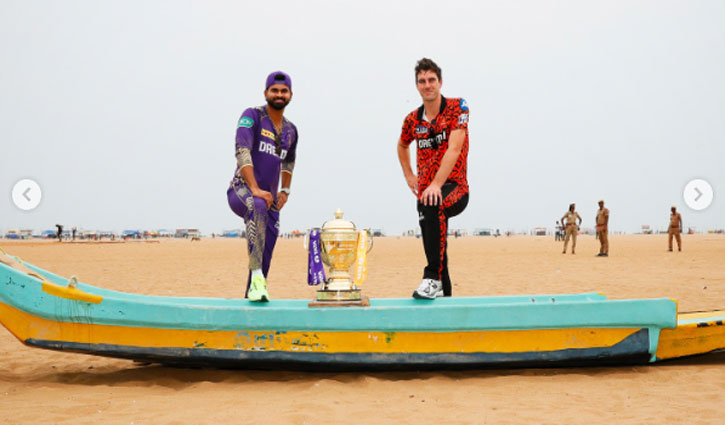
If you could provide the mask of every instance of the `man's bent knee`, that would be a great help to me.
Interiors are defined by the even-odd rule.
[[[266,214],[269,208],[268,207],[266,202],[263,198],[255,197],[254,198],[254,211],[251,211],[255,214]]]

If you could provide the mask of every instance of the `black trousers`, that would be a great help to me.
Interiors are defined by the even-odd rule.
[[[466,208],[469,198],[468,193],[462,193],[455,183],[447,182],[441,187],[443,202],[439,205],[424,206],[421,202],[416,203],[419,216],[419,222],[427,263],[424,269],[423,278],[438,280],[442,281],[444,296],[452,296],[452,287],[447,265],[448,261],[447,252],[447,241],[448,219],[461,213]]]

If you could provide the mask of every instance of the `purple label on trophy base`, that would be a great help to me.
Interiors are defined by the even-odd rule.
[[[325,274],[324,267],[321,259],[320,236],[319,229],[311,229],[309,239],[309,245],[308,250],[309,254],[308,261],[308,285],[318,285],[327,281]]]

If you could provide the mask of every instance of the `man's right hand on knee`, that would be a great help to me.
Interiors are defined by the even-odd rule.
[[[274,199],[271,193],[267,191],[262,190],[258,188],[254,189],[252,189],[252,194],[254,197],[258,197],[263,199],[266,203],[267,205],[267,209],[269,209],[273,203]]]

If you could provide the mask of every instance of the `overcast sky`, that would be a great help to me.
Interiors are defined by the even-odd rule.
[[[470,107],[469,204],[465,212],[451,221],[451,228],[488,227],[519,231],[537,226],[551,227],[575,201],[587,227],[593,227],[597,200],[603,197],[611,211],[611,229],[634,232],[643,224],[666,228],[671,204],[680,207],[685,223],[701,230],[725,227],[725,204],[719,195],[725,188],[725,1],[503,1],[499,2],[381,1],[351,2],[303,1],[0,1],[0,190],[0,228],[50,229],[56,223],[88,229],[170,228],[197,227],[208,233],[244,226],[228,207],[225,193],[235,168],[234,139],[237,120],[245,108],[262,104],[266,74],[280,68],[292,76],[294,98],[284,114],[299,127],[300,139],[290,201],[281,214],[282,231],[320,226],[339,207],[360,227],[381,228],[392,235],[417,226],[414,198],[405,184],[395,148],[404,116],[422,102],[414,84],[414,63],[423,56],[433,58],[443,69],[443,95],[466,98]],[[694,177],[708,180],[716,192],[712,206],[700,213],[688,209],[681,195],[685,184]],[[22,178],[34,178],[44,190],[41,205],[31,212],[20,211],[11,203],[11,187]]]

